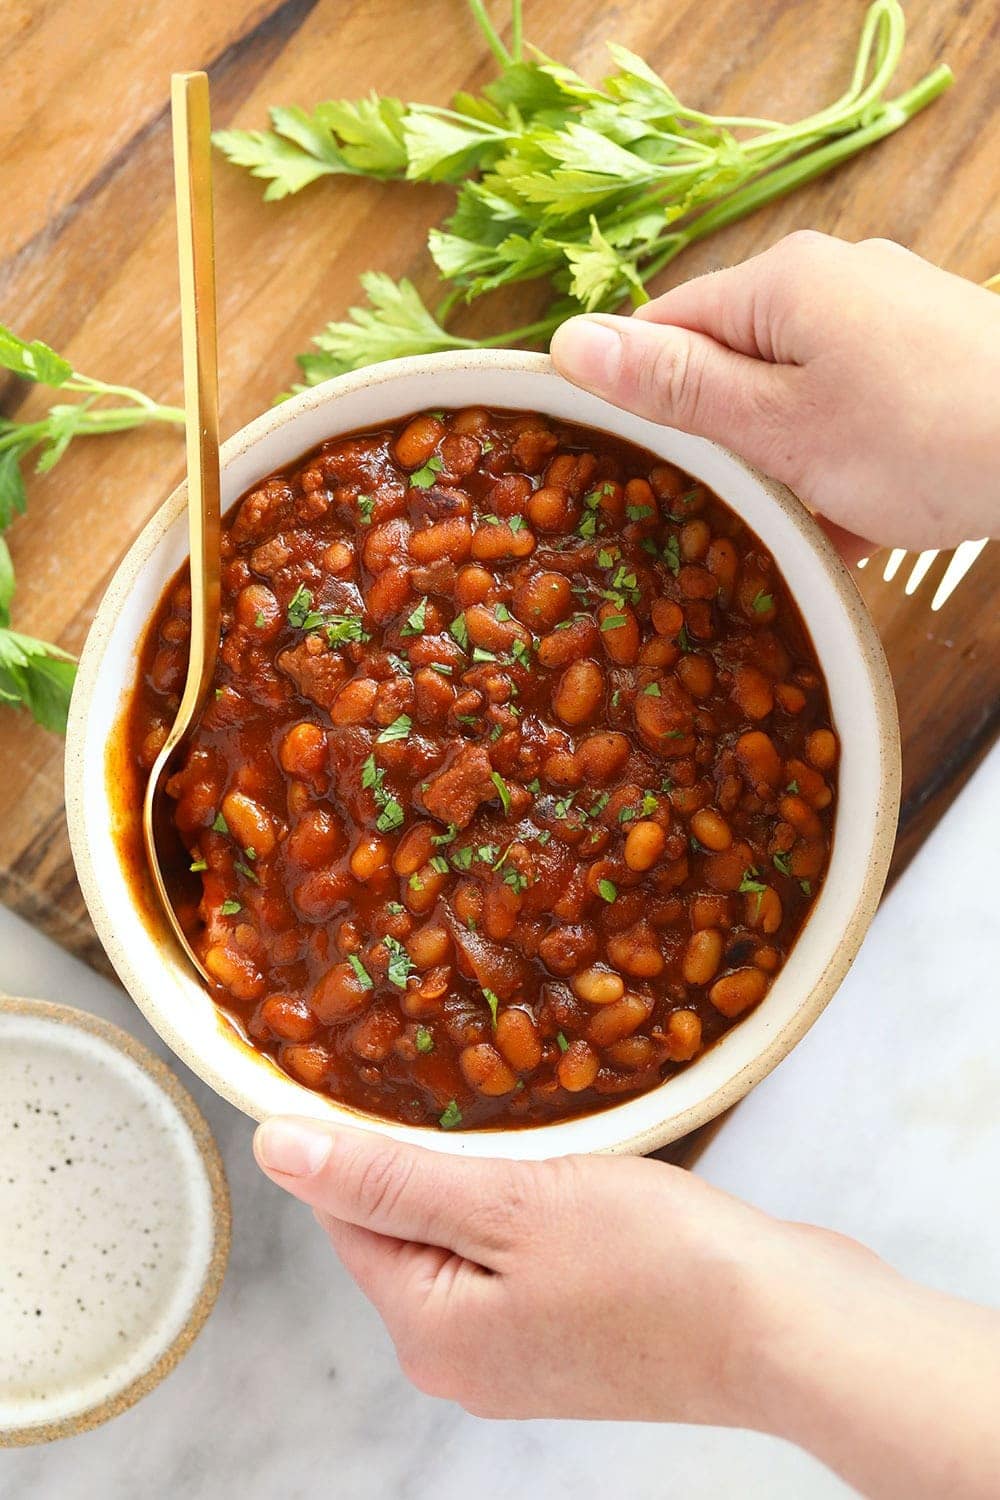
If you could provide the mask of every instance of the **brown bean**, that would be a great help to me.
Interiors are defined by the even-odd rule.
[[[635,663],[639,653],[640,637],[638,622],[634,613],[628,605],[620,606],[607,602],[597,611],[602,644],[609,659],[617,665],[631,665]]]
[[[654,978],[664,970],[665,963],[655,930],[646,921],[640,921],[623,932],[614,934],[607,939],[606,948],[609,959],[618,969],[635,978]]]
[[[599,731],[581,738],[575,754],[576,764],[583,778],[598,785],[604,784],[620,774],[629,758],[630,746],[627,736],[615,732]]]
[[[533,552],[536,544],[533,532],[527,526],[515,530],[508,521],[498,524],[480,524],[472,535],[471,550],[473,558],[481,562],[494,562],[512,558],[525,558]]]
[[[628,993],[614,1003],[603,1007],[592,1016],[587,1025],[587,1038],[594,1046],[602,1049],[620,1041],[634,1032],[648,1020],[652,1007],[652,1002],[632,993]]]
[[[746,967],[732,971],[716,981],[709,992],[709,998],[716,1009],[729,1018],[737,1016],[763,999],[768,989],[768,976],[756,967]]]
[[[605,686],[604,674],[597,662],[587,659],[570,663],[562,674],[552,694],[552,710],[561,721],[572,726],[581,725],[591,720],[599,709]]]
[[[335,1024],[359,1013],[368,1004],[369,992],[362,979],[348,962],[334,964],[314,987],[310,997],[310,1005],[317,1018],[325,1025]]]
[[[375,621],[383,623],[402,611],[412,600],[408,568],[394,565],[387,567],[371,580],[366,595],[366,609]]]
[[[597,628],[590,618],[580,618],[571,622],[566,628],[553,630],[538,641],[538,660],[543,667],[550,669],[560,668],[589,655],[596,647],[599,639]]]
[[[293,826],[283,847],[285,860],[306,869],[317,869],[330,863],[340,848],[343,836],[339,824],[327,808],[315,807],[306,810]]]
[[[291,1043],[281,1048],[278,1059],[281,1066],[299,1082],[312,1089],[319,1089],[325,1081],[334,1062],[334,1055],[321,1043],[313,1041],[306,1043]]]
[[[282,767],[289,775],[310,780],[325,772],[327,759],[327,739],[325,731],[320,725],[307,721],[292,726],[283,737],[279,750],[279,760]]]
[[[777,892],[771,886],[765,886],[764,890],[757,892],[748,892],[745,897],[745,920],[747,925],[759,929],[769,935],[776,933],[781,925],[783,912],[781,900]]]
[[[723,935],[717,928],[708,927],[694,932],[688,941],[682,962],[682,975],[686,983],[693,985],[706,985],[714,978],[721,963],[723,951]]]
[[[565,533],[573,528],[580,510],[563,488],[545,485],[534,492],[528,503],[527,514],[533,526],[539,531],[553,533]]]
[[[467,1083],[478,1092],[488,1097],[498,1097],[513,1091],[517,1084],[517,1079],[511,1068],[494,1046],[485,1042],[463,1048],[459,1058],[460,1067]]]
[[[537,632],[549,631],[570,613],[573,603],[570,582],[564,575],[553,571],[534,572],[515,587],[512,603],[513,613],[531,630]]]
[[[252,631],[255,638],[261,640],[273,640],[284,624],[284,614],[273,591],[263,583],[253,582],[240,590],[235,600],[234,613],[237,621],[246,631]],[[187,622],[182,622],[186,627],[180,639],[186,639],[190,629]]]
[[[667,1020],[666,1037],[671,1061],[682,1062],[691,1060],[700,1049],[702,1037],[702,1021],[695,1011],[682,1009],[671,1013]]]
[[[734,748],[738,760],[751,786],[776,787],[780,782],[782,774],[781,760],[771,739],[761,731],[754,730],[743,734],[737,740]]]
[[[603,968],[591,967],[584,969],[575,975],[571,982],[575,994],[588,1005],[607,1005],[619,1000],[625,992],[625,986],[621,976]]]
[[[354,571],[355,558],[353,548],[345,541],[339,540],[331,543],[325,550],[323,554],[323,566],[336,577],[345,577],[351,575]]]
[[[732,692],[733,700],[746,716],[755,720],[764,718],[772,712],[774,705],[774,696],[771,682],[760,669],[751,664],[743,663],[735,671]]]
[[[715,674],[714,663],[710,657],[697,653],[687,653],[680,657],[676,667],[677,676],[691,696],[699,700],[709,698],[715,684]]]
[[[714,808],[704,808],[695,812],[691,818],[691,830],[697,840],[707,849],[714,852],[721,852],[731,847],[733,840],[732,832],[728,824]]]
[[[643,819],[633,824],[626,837],[624,849],[624,859],[629,868],[635,871],[645,871],[651,869],[662,855],[666,842],[666,832],[656,821]]]
[[[427,463],[445,433],[445,427],[441,421],[429,414],[422,414],[413,418],[398,436],[393,445],[393,453],[396,460],[403,468],[416,469]]]
[[[654,628],[658,634],[671,638],[676,636],[684,624],[684,614],[682,608],[674,601],[662,598],[658,598],[653,601],[651,614]]]
[[[778,807],[782,819],[788,823],[799,833],[807,837],[816,838],[822,834],[822,824],[817,815],[805,800],[799,795],[786,794],[779,799]]]
[[[231,834],[244,850],[252,848],[259,859],[267,859],[275,850],[277,843],[277,833],[273,815],[252,798],[238,791],[231,791],[223,798],[221,811]]]
[[[461,568],[457,575],[455,585],[455,599],[461,610],[466,610],[470,605],[492,601],[497,593],[497,586],[493,574],[486,569],[476,564],[470,564]]]
[[[516,1007],[509,1007],[499,1012],[495,1033],[495,1041],[497,1048],[511,1068],[520,1073],[532,1072],[541,1062],[542,1048],[538,1030],[530,1014]]]
[[[372,573],[380,573],[393,564],[400,565],[406,554],[410,535],[409,523],[403,518],[397,517],[373,528],[365,538],[362,554],[365,567]]]
[[[811,732],[806,742],[806,759],[819,771],[826,772],[832,769],[836,763],[838,752],[838,746],[836,737],[831,730],[822,728]]]
[[[329,921],[335,913],[345,905],[351,886],[350,875],[343,871],[320,868],[307,875],[293,890],[294,903],[301,915],[310,921],[321,922]]]
[[[557,1075],[560,1085],[569,1092],[580,1092],[592,1086],[599,1070],[599,1058],[586,1041],[579,1039],[570,1042],[567,1049],[562,1055],[557,1066]]]
[[[263,1001],[259,1009],[260,1020],[276,1038],[296,1042],[311,1041],[318,1029],[317,1020],[303,999],[299,996],[285,993],[274,993]]]
[[[404,903],[411,912],[417,915],[423,914],[432,908],[450,879],[450,874],[436,870],[430,864],[426,864],[410,877],[403,896]]]
[[[379,686],[376,680],[367,677],[353,678],[340,690],[330,710],[331,721],[337,726],[365,723],[372,715]]]
[[[386,838],[376,832],[363,836],[352,853],[349,861],[351,872],[358,881],[365,882],[370,881],[389,865],[390,855],[390,846]]]
[[[711,531],[706,521],[697,518],[685,523],[681,529],[679,541],[681,554],[687,562],[700,562],[707,554],[711,540]]]
[[[421,530],[410,532],[408,545],[411,557],[419,563],[426,565],[446,557],[455,563],[462,562],[470,555],[472,544],[472,529],[468,520],[456,516],[435,523]]]
[[[427,924],[413,932],[406,942],[406,948],[417,970],[426,970],[446,963],[450,959],[452,951],[452,942],[450,934],[446,928],[437,924]]]
[[[514,618],[498,618],[493,607],[481,604],[473,604],[465,610],[466,624],[470,641],[473,645],[498,653],[509,653],[515,641],[519,641],[526,646],[531,643],[531,634]],[[509,611],[501,610],[501,614],[509,615]]]

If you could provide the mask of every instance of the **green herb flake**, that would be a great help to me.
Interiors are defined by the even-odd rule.
[[[611,568],[615,562],[615,555],[603,548],[598,551],[598,564],[601,568],[606,569]]]
[[[654,681],[647,684],[643,687],[642,692],[643,695],[654,697],[661,697],[662,693],[659,683]]]
[[[561,1053],[566,1053],[569,1047],[569,1043],[563,1032],[561,1030],[557,1033],[556,1040]]]
[[[453,666],[444,663],[433,662],[429,664],[430,669],[443,676],[450,677],[453,675]]]
[[[472,655],[473,662],[478,663],[496,663],[499,659],[497,654],[479,646],[475,646]]]
[[[786,791],[790,794],[799,794],[799,785],[796,779],[794,779],[787,784]]]
[[[520,515],[514,515],[509,518],[507,523],[510,531],[515,534],[525,529],[527,525],[526,519]]]
[[[267,623],[266,618],[262,610],[258,610],[255,617],[255,628],[259,630],[264,629]]]
[[[451,862],[454,867],[461,870],[468,870],[471,866],[473,858],[473,849],[469,846],[465,846],[451,853]]]
[[[437,455],[433,455],[421,468],[410,474],[409,479],[410,486],[428,490],[435,482],[436,478],[443,468],[443,459]]]
[[[629,521],[635,522],[639,522],[646,519],[654,514],[652,507],[644,505],[628,505],[626,508],[626,515]]]
[[[774,607],[774,600],[773,595],[761,590],[755,596],[752,602],[752,608],[757,613],[765,613],[771,611]]]
[[[425,595],[407,618],[405,623],[400,632],[401,637],[411,637],[420,635],[425,631],[426,620],[427,596]]]
[[[196,859],[190,863],[189,868],[191,872],[195,873],[207,870],[208,866],[206,861],[203,859]]]
[[[605,792],[599,795],[597,799],[588,811],[587,816],[593,818],[598,816],[604,811],[610,800],[610,794]]]
[[[686,626],[686,624],[682,624],[676,638],[678,646],[683,653],[689,653],[693,650]]]
[[[434,1041],[431,1033],[425,1026],[418,1026],[415,1035],[414,1041],[417,1052],[423,1054],[429,1053],[434,1050]]]
[[[604,618],[600,623],[600,628],[602,632],[618,629],[628,624],[627,616],[620,614],[614,614]]]
[[[674,577],[679,575],[681,564],[679,538],[673,533],[667,540],[662,549],[662,557],[667,566]]]
[[[538,777],[534,778],[526,784],[526,790],[536,796],[541,793],[541,785]]]
[[[457,824],[449,823],[445,832],[433,835],[431,840],[432,844],[439,847],[451,843],[456,837],[458,833]]]
[[[393,915],[401,915],[405,914],[405,907],[400,903],[396,901],[389,901],[386,906],[386,910]]]
[[[511,798],[507,787],[500,773],[493,771],[491,773],[491,780],[496,788],[499,798],[504,810],[505,814],[509,814],[511,810]]]
[[[602,878],[598,882],[598,892],[603,900],[610,904],[616,902],[618,893],[616,885],[610,880]]]
[[[357,954],[352,953],[347,955],[347,960],[363,990],[368,991],[373,990],[374,984],[372,977]]]
[[[399,989],[405,989],[408,977],[413,967],[413,963],[407,951],[399,941],[390,935],[386,935],[383,939],[383,945],[390,954],[387,975],[389,982]]]
[[[376,827],[379,832],[384,833],[391,832],[403,825],[405,818],[404,809],[395,798],[389,797],[376,820]]]
[[[375,501],[373,496],[365,494],[358,494],[357,501],[360,525],[371,525]]]
[[[537,843],[543,847],[550,841],[552,835],[550,830],[541,830],[537,836]]]
[[[238,914],[242,909],[242,903],[235,899],[228,899],[223,901],[220,907],[220,914],[224,916],[230,916]]]
[[[230,831],[225,818],[221,812],[218,813],[211,826],[212,830],[219,833],[228,835]]]
[[[496,1030],[499,1002],[499,998],[492,989],[484,987],[482,991],[490,1010],[492,1021],[493,1029]]]
[[[462,1113],[455,1100],[451,1099],[440,1116],[438,1122],[441,1129],[448,1130],[458,1127],[462,1122]]]
[[[414,890],[419,891],[423,889],[423,885],[418,872],[414,871],[409,877],[408,882],[408,888]]]
[[[812,883],[807,879],[800,879],[799,884],[802,891],[807,897],[812,895]]]
[[[738,893],[749,894],[761,894],[768,888],[765,883],[761,882],[758,877],[758,872],[755,867],[749,867],[744,873],[738,889]]]
[[[410,716],[406,714],[401,714],[376,737],[376,744],[384,744],[404,740],[408,737],[412,726],[412,721]]]
[[[447,859],[441,855],[434,855],[429,858],[429,863],[432,869],[441,874],[447,874],[449,871],[449,864]]]
[[[783,874],[787,876],[791,876],[790,859],[787,853],[778,852],[773,855],[772,860],[775,867]]]
[[[260,884],[259,878],[251,868],[241,860],[236,860],[234,863],[235,870],[246,877],[254,884]]]

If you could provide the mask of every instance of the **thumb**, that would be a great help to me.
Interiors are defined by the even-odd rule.
[[[726,347],[705,334],[670,325],[607,315],[574,316],[558,328],[551,343],[551,357],[561,375],[620,407],[644,417],[731,447],[752,463],[782,478],[793,445],[790,440],[797,368],[772,365]]]
[[[501,1160],[455,1157],[393,1140],[369,1131],[332,1126],[304,1118],[274,1117],[260,1125],[253,1140],[257,1162],[272,1180],[327,1217],[396,1239],[443,1247],[473,1261],[489,1264],[491,1254],[507,1247],[502,1228],[509,1218],[502,1210],[512,1199],[512,1164]]]

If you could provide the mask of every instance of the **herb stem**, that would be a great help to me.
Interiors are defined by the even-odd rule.
[[[489,48],[500,67],[505,69],[514,60],[504,44],[489,18],[482,0],[468,0],[469,8]]]

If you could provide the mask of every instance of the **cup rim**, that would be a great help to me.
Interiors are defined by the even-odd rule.
[[[672,1111],[665,1093],[663,1117],[654,1125],[627,1131],[596,1150],[637,1153],[652,1150],[693,1131],[737,1102],[788,1054],[822,1012],[853,962],[881,896],[893,850],[901,780],[899,728],[892,682],[881,642],[854,581],[822,529],[790,490],[720,445],[699,438],[706,448],[720,454],[765,492],[807,544],[831,584],[857,650],[876,725],[878,765],[877,801],[869,858],[835,950],[809,984],[794,1012],[745,1063],[685,1109]],[[97,879],[87,836],[83,774],[87,717],[114,623],[144,568],[187,505],[186,479],[159,506],[125,552],[98,607],[82,653],[68,720],[66,751],[66,811],[71,846],[84,899],[103,945],[128,992],[173,1051],[217,1092],[256,1120],[268,1113],[249,1089],[237,1085],[202,1055],[162,1012],[114,931],[114,918]],[[224,471],[272,434],[354,392],[393,384],[408,377],[460,372],[473,380],[478,371],[558,375],[548,355],[515,350],[473,349],[412,356],[350,372],[303,391],[252,420],[221,445],[220,462]],[[322,1117],[405,1138],[439,1149],[487,1155],[491,1139],[510,1149],[513,1136],[543,1141],[554,1131],[597,1116],[588,1115],[512,1129],[438,1132],[420,1127],[404,1127],[310,1091],[282,1073],[291,1090],[325,1106]],[[187,966],[172,938],[161,947],[165,964],[168,950]],[[596,1112],[607,1120],[633,1100]],[[610,432],[618,409],[606,403]],[[669,1088],[670,1079],[647,1093],[656,1095]],[[246,1046],[233,1030],[236,1045]]]

